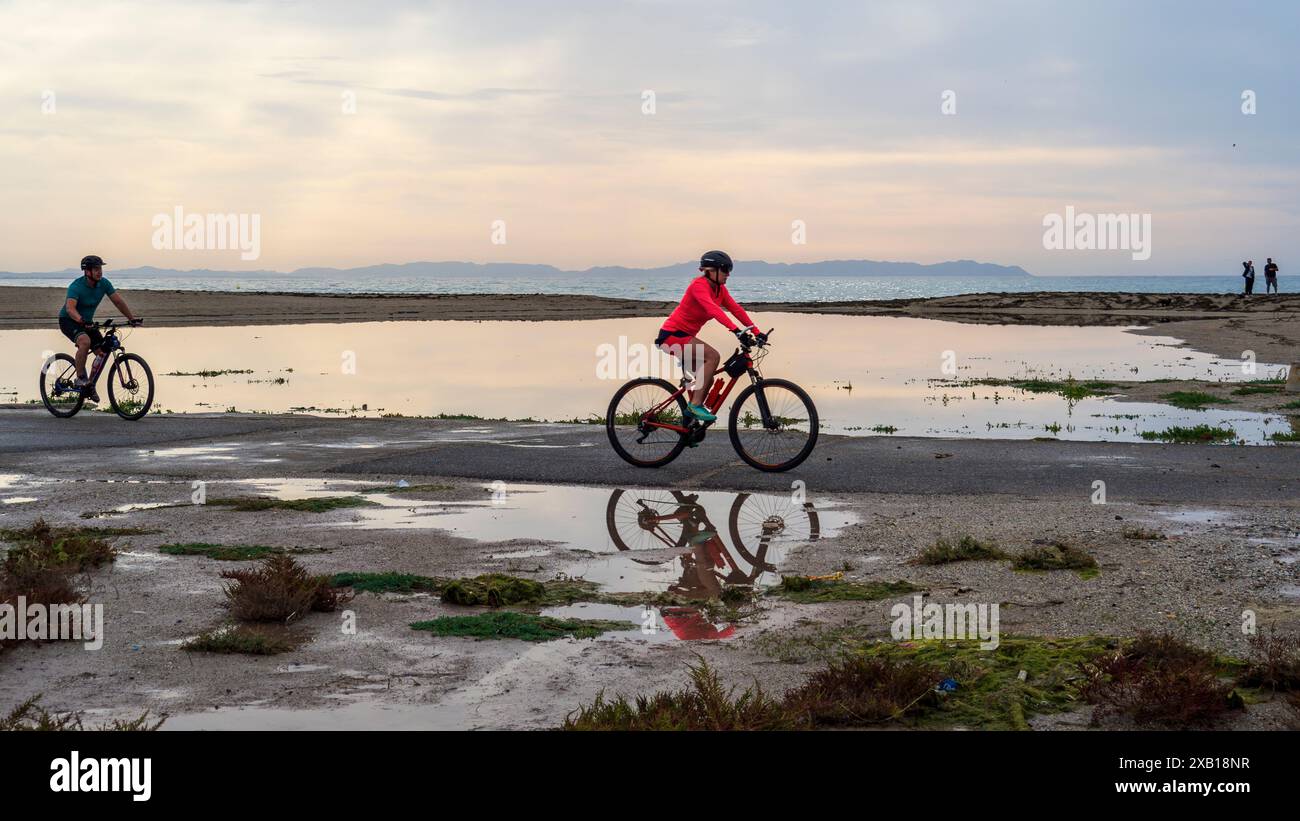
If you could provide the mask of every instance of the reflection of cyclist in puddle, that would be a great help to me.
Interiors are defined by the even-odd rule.
[[[620,550],[677,549],[682,571],[679,581],[668,586],[667,591],[685,599],[706,601],[720,599],[727,588],[753,585],[763,573],[776,570],[766,557],[771,539],[786,528],[785,516],[801,517],[796,529],[802,531],[806,523],[808,540],[815,540],[820,532],[817,518],[810,505],[791,507],[789,502],[739,493],[732,505],[730,519],[731,532],[739,558],[730,551],[695,495],[672,490],[670,498],[654,498],[654,494],[617,490],[612,493],[606,510],[610,535]],[[679,639],[691,640],[725,638],[735,633],[735,624],[714,625],[698,607],[665,607],[660,611],[664,621]],[[751,530],[757,525],[752,553],[743,542],[742,529]],[[660,564],[662,560],[633,559],[640,562]]]

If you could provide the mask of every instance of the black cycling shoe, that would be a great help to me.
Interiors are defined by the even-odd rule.
[[[96,391],[92,388],[85,390],[84,394],[87,401],[98,404],[100,402],[100,398]]]

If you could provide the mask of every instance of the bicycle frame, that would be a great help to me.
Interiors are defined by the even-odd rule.
[[[678,400],[687,390],[687,382],[684,378],[677,391],[673,392],[667,399],[641,416],[640,425],[644,435],[654,428],[662,428],[686,435],[698,429],[689,425],[679,425],[657,420],[658,414]],[[703,406],[716,415],[740,379],[740,374],[731,376],[731,380],[715,393],[713,389],[719,379],[724,379],[729,375],[724,368],[719,375],[715,373],[715,382],[710,385]],[[732,357],[742,356],[745,367],[744,374],[748,375],[753,383],[758,384],[763,380],[756,366],[756,361],[749,348],[737,348]],[[756,396],[764,428],[774,429],[777,425],[772,419],[765,394],[760,389]],[[760,347],[759,359],[766,354],[766,348]],[[702,427],[707,427],[712,423],[704,423]]]

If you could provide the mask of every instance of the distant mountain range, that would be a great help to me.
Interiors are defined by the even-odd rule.
[[[579,271],[563,270],[549,265],[508,263],[436,262],[423,261],[400,264],[384,264],[344,269],[320,267],[301,268],[287,273],[267,270],[245,271],[227,271],[203,269],[179,270],[148,266],[120,269],[108,268],[105,273],[112,277],[191,277],[195,278],[234,277],[242,278],[388,276],[439,278],[585,276],[642,277],[689,275],[697,270],[698,264],[692,261],[654,268],[636,268],[620,266],[595,267]],[[1026,277],[1033,276],[1020,267],[961,260],[931,264],[861,260],[830,260],[810,263],[775,263],[763,261],[741,261],[736,264],[740,273],[781,276],[931,276]],[[32,273],[0,272],[0,278],[41,278],[62,279],[79,274],[75,268],[61,271]]]

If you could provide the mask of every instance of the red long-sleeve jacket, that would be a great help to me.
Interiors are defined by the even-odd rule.
[[[664,330],[684,332],[694,337],[709,319],[715,319],[732,331],[736,330],[736,325],[727,315],[727,311],[744,323],[745,328],[757,328],[742,307],[731,297],[725,285],[719,286],[716,298],[712,283],[703,275],[692,280],[679,305],[662,325]]]

